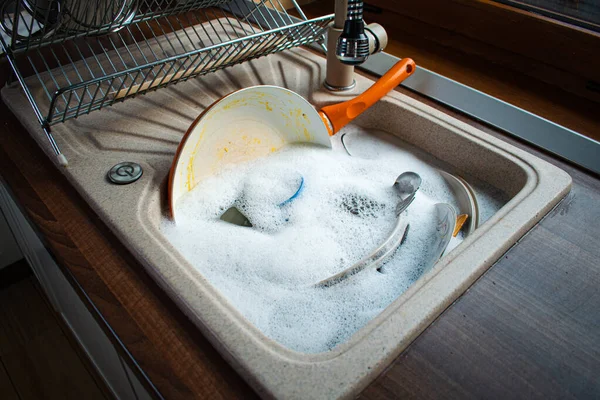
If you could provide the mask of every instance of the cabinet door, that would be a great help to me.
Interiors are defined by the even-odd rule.
[[[94,318],[49,253],[0,180],[0,208],[6,217],[8,225],[14,236],[19,249],[28,262],[40,284],[55,309],[66,323],[85,352],[116,398],[123,399],[143,399],[151,398],[137,378],[122,360],[116,349]]]

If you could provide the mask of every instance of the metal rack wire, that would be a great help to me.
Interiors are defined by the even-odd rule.
[[[265,55],[322,40],[326,28],[333,19],[333,15],[307,20],[295,0],[290,1],[304,21],[292,17],[279,0],[0,0],[0,44],[56,154],[60,156],[60,150],[52,137],[50,126],[111,105],[137,95]],[[43,95],[33,95],[31,84],[42,87]]]

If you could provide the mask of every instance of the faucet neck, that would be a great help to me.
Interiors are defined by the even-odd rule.
[[[348,4],[348,0],[335,0],[335,11],[334,28],[343,29],[347,16]]]

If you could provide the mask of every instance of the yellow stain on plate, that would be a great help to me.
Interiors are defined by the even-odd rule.
[[[228,152],[229,154],[229,148],[224,146],[217,149],[217,158],[219,161],[223,160],[223,159]]]
[[[306,127],[304,127],[304,136],[307,141],[313,141],[313,137],[312,136]]]
[[[195,156],[195,152],[193,152],[190,156],[189,162],[187,167],[187,171],[186,184],[187,191],[191,191],[192,189],[195,185],[194,179],[193,164]]]
[[[247,105],[246,99],[244,98],[240,99],[238,99],[230,101],[228,104],[223,105],[223,109],[226,110],[228,110],[237,107]]]
[[[197,142],[194,148],[190,155],[189,161],[187,166],[187,170],[186,185],[187,191],[191,191],[196,184],[194,175],[194,171],[193,166],[195,157],[200,145],[203,140],[205,133],[205,128],[203,128],[200,134]]]
[[[260,101],[259,103],[265,106],[266,110],[269,111],[273,111],[273,109],[269,103],[268,101],[262,102],[264,101]]]

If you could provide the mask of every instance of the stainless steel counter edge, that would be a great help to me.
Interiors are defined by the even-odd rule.
[[[418,67],[414,74],[400,85],[413,91],[495,127],[595,173],[600,175],[600,142],[593,140],[574,131],[489,95],[421,67]],[[386,53],[380,53],[372,56],[358,68],[381,77],[399,58]]]

